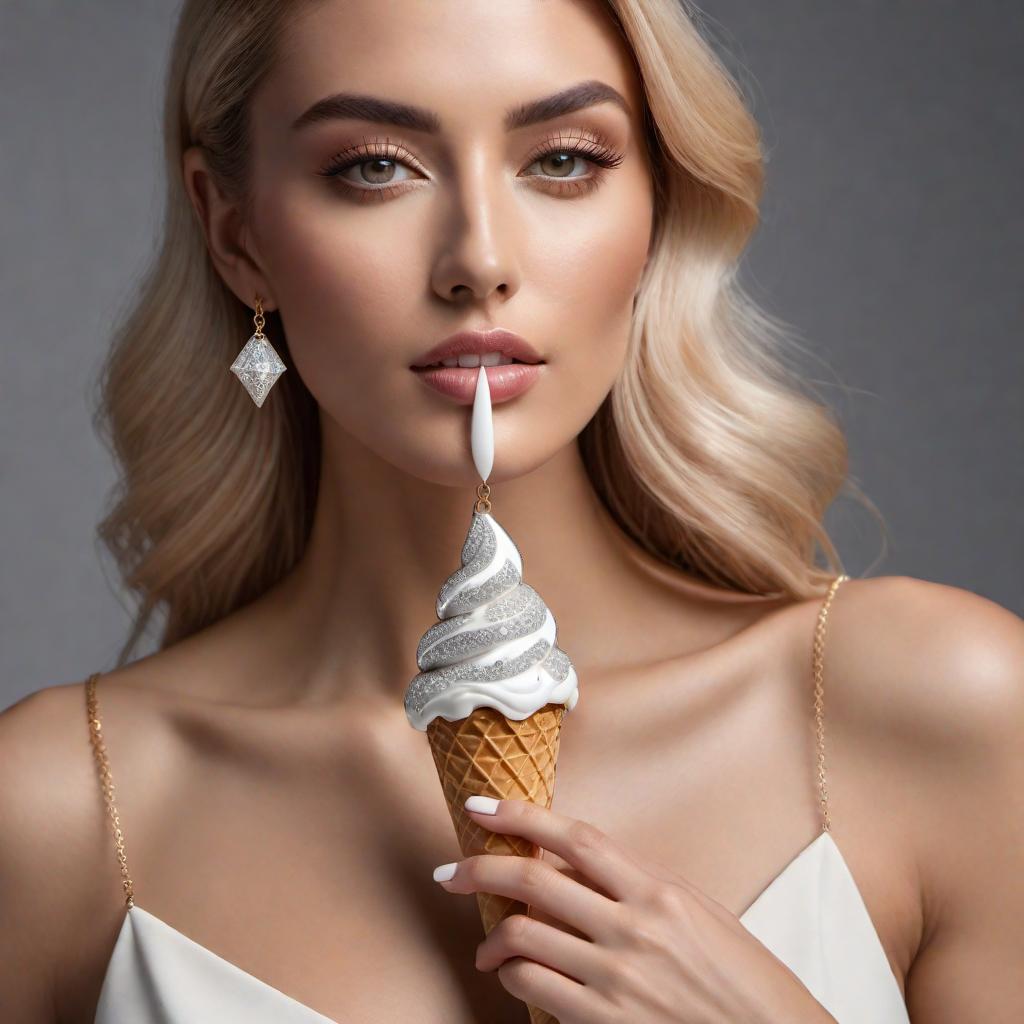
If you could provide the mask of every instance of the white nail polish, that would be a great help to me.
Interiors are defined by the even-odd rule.
[[[479,795],[475,795],[467,798],[464,805],[466,810],[488,814],[492,815],[496,813],[500,801],[494,798]]]
[[[433,875],[433,879],[438,882],[447,881],[452,879],[456,870],[457,862],[450,863],[441,865],[434,869]]]

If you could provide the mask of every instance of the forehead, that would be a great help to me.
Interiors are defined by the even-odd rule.
[[[583,80],[602,80],[624,96],[637,116],[642,100],[630,53],[600,0],[315,0],[291,16],[284,32],[275,66],[254,99],[257,116],[271,120],[274,130],[285,132],[296,117],[324,96],[341,91],[369,94],[404,101],[438,112],[442,131],[457,134],[463,126],[478,125],[484,118],[500,129],[506,111],[512,106]]]

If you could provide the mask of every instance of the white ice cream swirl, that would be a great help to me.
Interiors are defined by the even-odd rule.
[[[490,514],[475,511],[461,554],[462,566],[446,580],[437,597],[437,621],[422,637],[416,650],[419,672],[408,686],[404,704],[410,724],[423,732],[437,715],[451,721],[463,719],[480,706],[494,707],[510,719],[522,721],[549,703],[563,703],[570,712],[578,700],[577,675],[567,655],[556,644],[556,621],[536,590],[522,582],[522,559],[514,542]]]

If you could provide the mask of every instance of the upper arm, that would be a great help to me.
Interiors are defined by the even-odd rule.
[[[81,684],[47,688],[29,695],[0,713],[0,917],[0,1019],[40,1023],[57,1021],[62,986],[86,966],[91,951],[83,924],[95,909],[89,902],[97,887],[88,885],[88,874],[98,858],[98,783],[90,775],[91,753]]]
[[[914,1024],[961,1024],[965,1021],[1006,1022],[1024,1020],[1024,621],[1001,606],[969,591],[906,577],[884,577],[873,595],[865,585],[849,604],[865,606],[859,614],[874,617],[872,634],[856,628],[845,633],[860,633],[861,661],[872,661],[871,674],[858,673],[876,692],[873,703],[900,737],[893,774],[906,789],[900,801],[919,880],[923,914],[920,943],[906,980],[906,1000]]]
[[[916,1020],[937,1024],[976,1020],[995,1023],[1024,1020],[1024,622],[1010,612],[975,595],[960,591],[948,596],[945,621],[951,637],[941,644],[932,677],[939,706],[936,713],[948,732],[954,770],[941,776],[949,781],[929,793],[931,836],[921,868],[926,897],[931,901],[931,920],[908,980],[908,1004]]]

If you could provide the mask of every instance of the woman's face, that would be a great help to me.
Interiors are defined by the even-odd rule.
[[[467,406],[430,388],[411,365],[454,331],[500,327],[521,334],[545,361],[532,388],[493,407],[495,427],[494,481],[529,472],[574,440],[604,399],[624,362],[635,292],[648,254],[654,196],[643,136],[642,95],[627,49],[598,5],[577,0],[330,0],[309,5],[290,23],[278,64],[253,97],[253,212],[247,236],[267,305],[281,314],[295,367],[321,407],[327,452],[339,428],[389,462],[418,477],[442,484],[473,486],[478,480],[469,454]],[[556,102],[509,126],[505,120],[537,101],[595,81],[613,89],[629,108],[606,98],[564,112]],[[417,108],[388,120],[379,109],[337,101],[294,125],[315,103],[340,93]]]

